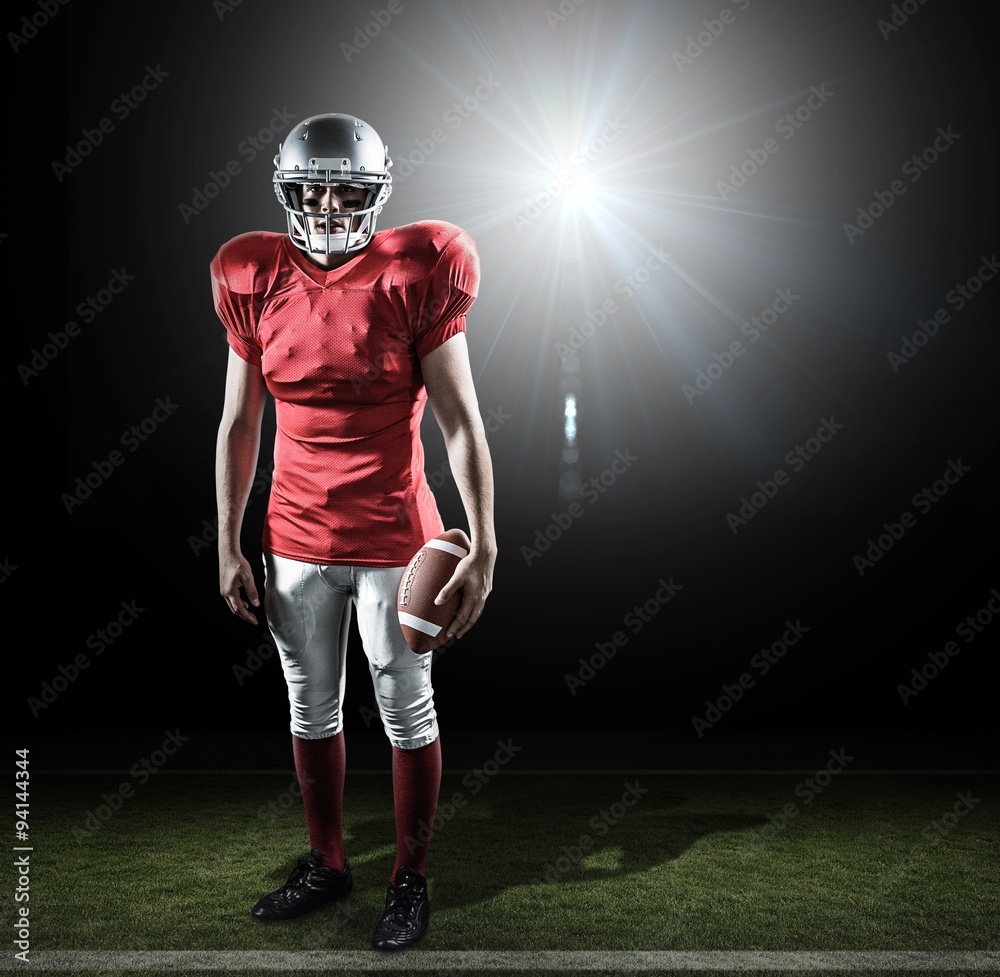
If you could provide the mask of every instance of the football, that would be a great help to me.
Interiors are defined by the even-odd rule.
[[[462,529],[450,529],[424,543],[408,564],[401,579],[397,596],[397,611],[402,632],[410,649],[419,654],[428,653],[443,644],[447,637],[444,629],[453,619],[461,603],[461,591],[455,594],[444,605],[435,605],[434,599],[451,577],[457,564],[471,551],[471,541]]]

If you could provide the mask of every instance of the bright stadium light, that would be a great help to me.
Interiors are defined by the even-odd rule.
[[[573,175],[572,181],[567,184],[562,198],[565,203],[576,207],[585,208],[595,192],[595,188],[585,173],[578,173]]]
[[[571,393],[566,396],[564,404],[564,443],[568,446],[574,446],[576,442],[577,426],[577,413],[576,396]]]

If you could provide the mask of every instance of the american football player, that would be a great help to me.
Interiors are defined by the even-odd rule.
[[[465,318],[479,291],[479,258],[469,233],[450,223],[429,220],[377,231],[375,223],[391,191],[391,157],[374,127],[351,115],[331,113],[307,117],[291,130],[275,158],[273,189],[286,214],[287,231],[242,233],[222,246],[211,262],[212,293],[230,348],[216,463],[221,593],[234,616],[256,625],[260,594],[241,546],[242,519],[256,468],[266,396],[274,397],[276,424],[273,479],[263,533],[264,606],[288,688],[294,765],[302,793],[311,849],[280,889],[262,897],[250,912],[260,922],[293,919],[349,894],[353,882],[341,831],[346,758],[342,710],[348,625],[354,612],[385,731],[391,743],[396,852],[383,914],[371,943],[384,952],[410,947],[425,935],[430,914],[426,878],[427,826],[434,822],[441,778],[440,740],[431,682],[431,656],[414,654],[404,642],[394,603],[402,571],[419,546],[445,528],[424,473],[421,421],[428,400],[440,428],[469,524],[472,547],[439,595],[442,602],[460,590],[462,602],[444,637],[466,635],[480,617],[490,592],[496,555],[492,467],[469,364]]]

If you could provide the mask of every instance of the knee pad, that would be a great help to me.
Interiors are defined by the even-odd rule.
[[[432,743],[438,737],[438,726],[430,675],[430,655],[427,661],[411,668],[399,669],[371,668],[376,701],[386,734],[393,746],[402,749],[414,749]]]

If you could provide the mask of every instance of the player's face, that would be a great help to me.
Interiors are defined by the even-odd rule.
[[[316,214],[321,216],[308,217],[310,234],[326,236],[329,221],[329,234],[339,234],[358,230],[362,221],[361,217],[350,218],[350,212],[362,209],[365,204],[366,190],[350,184],[306,184],[302,191],[302,209],[307,214]]]

